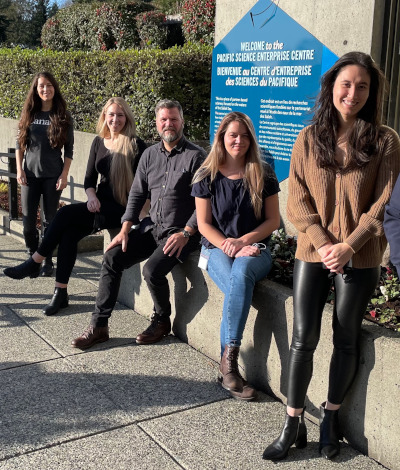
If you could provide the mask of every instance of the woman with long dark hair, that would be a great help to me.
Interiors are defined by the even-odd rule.
[[[212,148],[208,156],[194,177],[192,195],[195,196],[197,218],[199,230],[202,235],[202,247],[200,263],[224,294],[224,300],[220,335],[221,347],[221,360],[219,372],[219,380],[222,386],[229,391],[234,398],[244,400],[253,400],[256,396],[256,390],[241,377],[238,366],[239,350],[251,303],[255,283],[267,275],[272,265],[272,260],[268,244],[271,233],[279,227],[280,220],[278,196],[279,188],[278,182],[272,168],[267,164],[262,162],[253,124],[248,116],[239,112],[232,112],[224,117],[217,131]]]
[[[38,209],[41,196],[43,197],[43,227],[45,232],[53,219],[57,211],[62,190],[67,186],[67,178],[73,155],[73,145],[74,141],[72,119],[66,108],[66,103],[62,96],[57,82],[50,72],[41,72],[35,75],[24,104],[18,127],[18,134],[16,149],[17,180],[21,187],[21,201],[23,217],[23,232],[28,253],[32,255],[38,247],[39,241],[39,234],[36,226]],[[49,276],[53,273],[52,252],[44,260],[40,275]],[[62,158],[62,148],[65,152]]]
[[[15,267],[9,267],[4,270],[5,275],[15,279],[22,279],[28,276],[35,277],[39,274],[40,264],[58,245],[56,280],[53,298],[43,311],[44,315],[53,315],[68,305],[67,285],[76,259],[78,242],[86,236],[102,229],[121,228],[121,218],[125,211],[128,195],[139,160],[146,146],[144,142],[136,136],[135,119],[128,105],[122,98],[115,97],[109,99],[101,111],[97,126],[97,134],[91,147],[84,184],[88,202],[73,204],[62,207],[49,227],[40,246],[30,259]],[[97,183],[99,174],[101,183]]]
[[[384,208],[389,199],[400,168],[400,141],[395,131],[380,124],[380,118],[385,77],[367,53],[351,52],[342,56],[322,78],[321,90],[316,102],[312,124],[301,131],[293,148],[289,179],[288,218],[298,230],[298,241],[294,274],[294,326],[289,358],[287,408],[286,420],[281,435],[264,450],[263,458],[277,460],[285,458],[291,446],[304,447],[308,443],[304,416],[304,405],[308,386],[312,376],[313,356],[319,340],[322,313],[332,282],[336,293],[333,314],[333,353],[331,358],[327,399],[321,406],[319,451],[325,458],[330,459],[340,452],[339,410],[356,374],[359,358],[359,339],[361,324],[368,302],[378,283],[382,258],[386,245],[383,229]]]

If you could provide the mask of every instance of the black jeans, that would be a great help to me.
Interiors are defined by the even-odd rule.
[[[180,260],[173,256],[164,255],[163,250],[166,241],[156,241],[151,231],[142,233],[138,230],[132,230],[129,235],[126,253],[122,251],[122,246],[118,245],[105,253],[101,270],[95,309],[92,315],[91,324],[95,327],[103,327],[108,325],[108,320],[116,303],[123,271],[137,263],[148,259],[143,268],[143,276],[147,284],[154,303],[154,312],[161,317],[168,318],[171,314],[170,293],[168,281],[166,276],[179,262],[184,260],[189,253],[199,248],[199,240],[198,236],[191,237],[181,253]]]
[[[27,177],[28,186],[21,186],[21,201],[23,217],[23,232],[27,250],[32,254],[37,250],[39,241],[39,235],[36,227],[37,213],[39,207],[41,194],[43,197],[43,228],[45,232],[56,214],[61,195],[61,191],[56,191],[56,186],[58,178],[43,178]],[[52,251],[47,254],[51,255]]]
[[[123,207],[107,201],[101,201],[101,212],[96,214],[89,211],[86,203],[77,203],[62,207],[57,213],[47,230],[40,246],[37,251],[43,256],[48,256],[58,245],[56,281],[67,285],[77,257],[77,247],[80,240],[94,231],[95,216],[97,217],[96,222],[96,230],[100,229],[117,228],[121,226],[120,220],[124,210]]]
[[[288,407],[303,408],[308,386],[312,376],[313,368],[313,355],[319,341],[322,313],[332,282],[335,289],[335,299],[332,324],[334,350],[331,358],[329,378],[328,401],[334,404],[341,404],[357,372],[359,356],[359,336],[361,328],[361,323],[369,301],[379,280],[380,268],[352,269],[348,278],[339,274],[334,277],[333,281],[328,278],[329,270],[323,268],[321,263],[308,263],[296,259],[294,273],[294,321],[292,342],[289,355],[288,400]]]

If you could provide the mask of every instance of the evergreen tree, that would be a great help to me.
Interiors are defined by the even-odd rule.
[[[29,43],[30,46],[40,46],[41,43],[40,40],[42,28],[46,21],[48,17],[47,13],[49,6],[49,0],[35,0],[33,3],[33,7],[31,19],[30,24],[30,29],[31,37]]]
[[[7,15],[8,25],[6,29],[6,41],[8,45],[15,45],[28,46],[30,43],[30,30],[29,23],[31,16],[31,12],[32,6],[29,0],[11,0],[9,7],[7,9]]]
[[[51,18],[51,17],[55,16],[55,15],[59,10],[58,4],[55,2],[48,8],[47,17],[47,18]]]
[[[9,24],[8,16],[7,15],[7,11],[10,5],[10,0],[0,0],[0,43],[4,43],[6,41],[7,35],[6,31]]]

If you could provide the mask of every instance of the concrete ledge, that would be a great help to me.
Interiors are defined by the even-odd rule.
[[[400,358],[400,335],[368,322],[364,322],[362,330],[359,372],[342,408],[340,416],[345,437],[354,447],[390,468],[399,468],[400,448],[400,410],[397,399],[400,395],[400,362],[394,358]],[[292,290],[267,280],[257,283],[242,345],[240,361],[248,380],[258,388],[285,402],[287,385],[287,363],[292,331]],[[171,298],[175,309],[172,333],[212,359],[219,361],[219,330],[222,308],[223,296],[208,275],[197,267],[198,255],[193,254],[187,262],[176,267],[170,275]],[[326,399],[329,363],[332,350],[332,309],[327,305],[323,317],[320,343],[315,355],[313,378],[310,385],[306,404],[308,416],[314,422],[318,421],[319,405]],[[141,276],[143,265],[137,265],[126,271],[123,276],[119,297],[119,301],[150,319],[152,311],[152,301],[146,285]]]
[[[1,209],[0,210],[0,230],[2,234],[6,234],[11,236],[22,243],[24,243],[23,230],[22,220],[10,220],[7,212]],[[97,251],[103,249],[104,242],[104,238],[103,234],[96,234],[83,238],[78,244],[78,253],[84,252]],[[57,248],[54,253],[54,257],[57,252]]]

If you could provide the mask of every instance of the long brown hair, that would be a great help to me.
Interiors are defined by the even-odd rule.
[[[138,152],[136,137],[136,133],[135,120],[132,112],[129,106],[125,100],[119,97],[112,97],[107,102],[101,111],[97,125],[97,132],[100,137],[105,138],[110,138],[110,132],[105,117],[107,110],[112,104],[116,104],[121,108],[124,113],[126,118],[126,122],[124,127],[120,132],[117,139],[116,145],[112,152],[112,159],[110,173],[110,179],[114,197],[119,203],[125,206],[127,202],[128,196],[133,180],[134,175],[132,169],[134,160]]]
[[[245,126],[250,140],[250,145],[246,155],[246,160],[244,176],[244,182],[249,191],[252,205],[257,218],[261,219],[262,203],[262,195],[264,184],[264,169],[260,154],[260,150],[257,142],[255,130],[252,121],[246,114],[239,112],[231,112],[223,118],[217,131],[214,140],[211,150],[207,157],[194,176],[193,183],[200,181],[209,175],[212,183],[220,167],[225,163],[226,157],[226,151],[224,143],[224,137],[228,127],[232,122],[237,121]]]
[[[349,160],[346,168],[354,168],[363,166],[371,160],[378,150],[380,130],[380,117],[385,85],[385,77],[378,67],[369,55],[361,52],[349,52],[341,57],[323,76],[321,80],[321,89],[315,104],[311,130],[314,143],[314,149],[319,167],[336,168],[335,153],[338,138],[339,124],[338,113],[333,103],[333,87],[336,79],[342,69],[347,66],[356,65],[364,68],[370,76],[370,86],[368,100],[358,114],[355,122],[348,136],[347,151]]]
[[[43,77],[50,81],[54,88],[54,96],[52,102],[52,107],[50,111],[50,125],[48,129],[48,135],[51,147],[61,149],[66,142],[69,126],[72,125],[71,119],[66,110],[66,103],[60,92],[59,86],[53,75],[48,72],[39,72],[34,77],[26,98],[21,115],[18,127],[18,133],[19,147],[23,153],[29,145],[29,127],[34,120],[36,114],[42,110],[42,101],[38,94],[37,89],[39,78]]]

